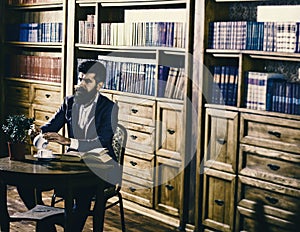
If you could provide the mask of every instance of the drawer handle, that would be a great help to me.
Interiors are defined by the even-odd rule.
[[[215,200],[215,203],[219,206],[223,206],[224,205],[224,201],[222,200],[217,200],[219,199]]]
[[[130,161],[130,163],[132,166],[136,166],[138,164],[136,162],[132,161]]]
[[[137,190],[133,187],[129,187],[129,189],[131,192],[135,192]]]
[[[219,144],[224,145],[227,141],[225,139],[219,138],[218,137],[217,141]]]
[[[129,136],[134,140],[138,139],[137,138],[137,136],[133,135]]]
[[[271,164],[267,164],[267,165],[271,170],[276,171],[280,169],[280,166],[275,165]]]
[[[173,190],[175,188],[171,185],[167,184],[164,186],[169,190]]]
[[[49,120],[49,116],[45,116],[45,119],[48,120]]]
[[[272,197],[266,196],[265,199],[272,204],[274,204],[278,203],[278,199]]]
[[[45,94],[46,98],[48,98],[52,95],[49,94]]]
[[[136,114],[138,111],[137,109],[131,109],[132,113]]]
[[[271,135],[274,135],[275,137],[280,138],[281,137],[281,133],[274,131],[269,131],[267,132]]]
[[[175,133],[175,130],[169,129],[167,129],[167,132],[171,135]]]

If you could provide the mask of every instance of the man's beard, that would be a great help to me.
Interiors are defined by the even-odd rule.
[[[97,92],[97,89],[95,88],[93,89],[89,92],[85,89],[82,87],[78,87],[80,88],[77,88],[74,95],[74,99],[75,103],[80,104],[87,104],[91,102],[95,97]]]

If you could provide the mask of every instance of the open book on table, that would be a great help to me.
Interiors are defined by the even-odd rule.
[[[108,150],[105,148],[96,148],[86,152],[80,152],[72,151],[62,154],[61,161],[84,161],[85,159],[91,161],[93,160],[98,161],[105,163],[112,159],[110,155],[108,154]]]

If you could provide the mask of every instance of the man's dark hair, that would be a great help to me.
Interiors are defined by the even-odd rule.
[[[106,78],[106,70],[105,66],[101,63],[96,61],[88,60],[89,61],[85,61],[78,66],[78,71],[83,73],[85,74],[90,73],[94,73],[96,74],[95,79],[97,83],[102,82],[106,83],[105,82]]]

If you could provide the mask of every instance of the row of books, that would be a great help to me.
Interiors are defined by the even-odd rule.
[[[62,27],[62,23],[52,22],[43,23],[24,23],[18,24],[8,25],[7,30],[7,39],[12,41],[29,42],[62,42],[62,32],[63,28]]]
[[[79,43],[88,44],[96,44],[96,33],[94,20],[95,16],[95,15],[90,14],[92,15],[87,15],[87,19],[85,20],[79,20],[79,31],[78,35],[79,35],[78,41]]]
[[[9,75],[13,77],[19,77],[27,79],[31,79],[45,81],[56,82],[61,83],[61,73],[62,61],[60,57],[37,56],[33,55],[15,55],[10,57]]]
[[[238,75],[238,68],[234,66],[213,66],[212,68],[213,78],[212,83],[211,102],[214,104],[221,104],[233,106],[236,106],[237,102],[237,97]]]
[[[250,72],[249,72],[248,71],[245,79],[247,88],[246,95],[246,107],[252,109],[262,110],[292,114],[300,114],[300,82],[292,82],[288,81],[284,75],[277,73]]]
[[[57,0],[9,0],[7,1],[9,5],[16,5],[27,4],[42,3],[46,3],[57,2]]]
[[[160,65],[159,67],[158,80],[158,92],[157,96],[159,97],[163,97],[175,99],[183,99],[184,97],[186,82],[186,77],[184,68],[172,67],[164,66]]]
[[[266,22],[244,21],[217,21],[215,22],[210,22],[209,29],[209,48],[215,49],[244,50],[256,50],[274,52],[281,52],[300,53],[300,22]]]
[[[153,96],[155,93],[155,73],[156,65],[152,64],[131,62],[126,61],[126,59],[121,60],[117,58],[113,57],[108,57],[99,55],[97,61],[102,63],[106,68],[106,82],[103,87],[105,89],[114,90],[133,93]],[[78,64],[82,63],[85,59],[78,58]]]
[[[186,28],[185,23],[179,22],[138,22],[134,23],[101,23],[101,45],[124,46],[159,46],[181,48],[185,48]]]

